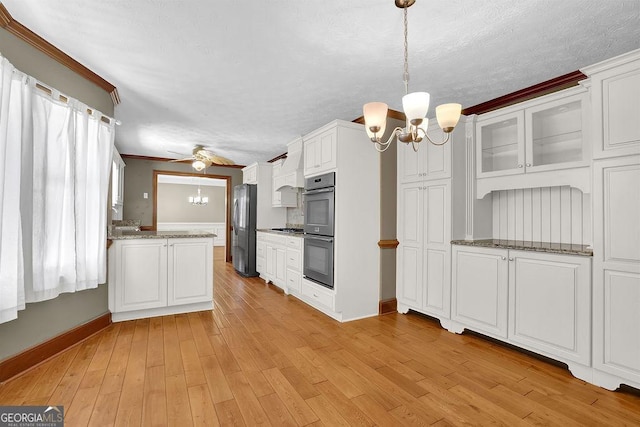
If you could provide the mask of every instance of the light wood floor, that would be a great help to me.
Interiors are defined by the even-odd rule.
[[[66,426],[103,425],[285,425],[368,426],[526,424],[557,425],[640,425],[640,396],[630,391],[609,392],[572,377],[565,369],[470,334],[456,335],[441,329],[437,323],[417,315],[389,315],[341,324],[256,279],[240,279],[231,266],[217,259],[215,263],[215,310],[204,312],[118,323],[0,387],[0,404],[65,405]]]

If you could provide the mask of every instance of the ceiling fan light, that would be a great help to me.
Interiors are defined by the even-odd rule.
[[[192,163],[192,167],[197,171],[201,171],[206,168],[206,164],[202,161],[201,160],[197,160]]]
[[[406,117],[409,122],[426,117],[428,111],[430,99],[430,94],[426,92],[414,92],[403,96],[402,100],[403,108]]]
[[[450,132],[454,129],[458,122],[461,114],[461,104],[455,103],[450,103],[448,104],[443,104],[436,107],[436,115],[438,122],[439,126],[446,132]]]
[[[374,131],[370,130],[373,128],[377,136],[381,137],[384,133],[386,126],[386,121],[388,109],[388,105],[381,102],[371,102],[363,105],[363,112],[365,123],[365,128],[367,133],[370,138],[374,138]]]

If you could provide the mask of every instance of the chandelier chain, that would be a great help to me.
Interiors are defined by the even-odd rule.
[[[403,9],[404,13],[404,70],[403,79],[405,87],[405,94],[408,94],[409,73],[408,64],[408,18],[407,7],[406,2]]]

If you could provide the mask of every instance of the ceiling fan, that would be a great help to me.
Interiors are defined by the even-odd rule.
[[[201,145],[196,145],[192,151],[192,155],[188,157],[169,161],[172,162],[177,162],[192,161],[192,167],[198,171],[200,171],[212,165],[234,165],[235,163],[231,160],[218,155],[211,151],[206,149]],[[182,155],[182,153],[170,152],[173,153]]]

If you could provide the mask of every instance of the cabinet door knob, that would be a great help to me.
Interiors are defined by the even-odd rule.
[[[528,167],[531,167],[533,165],[530,163],[526,163],[527,168]]]
[[[506,257],[504,256],[501,257],[502,260],[506,260]]]
[[[515,259],[511,257],[510,256],[509,261],[513,261]]]
[[[523,165],[522,164],[518,164],[518,168],[523,168]]]

